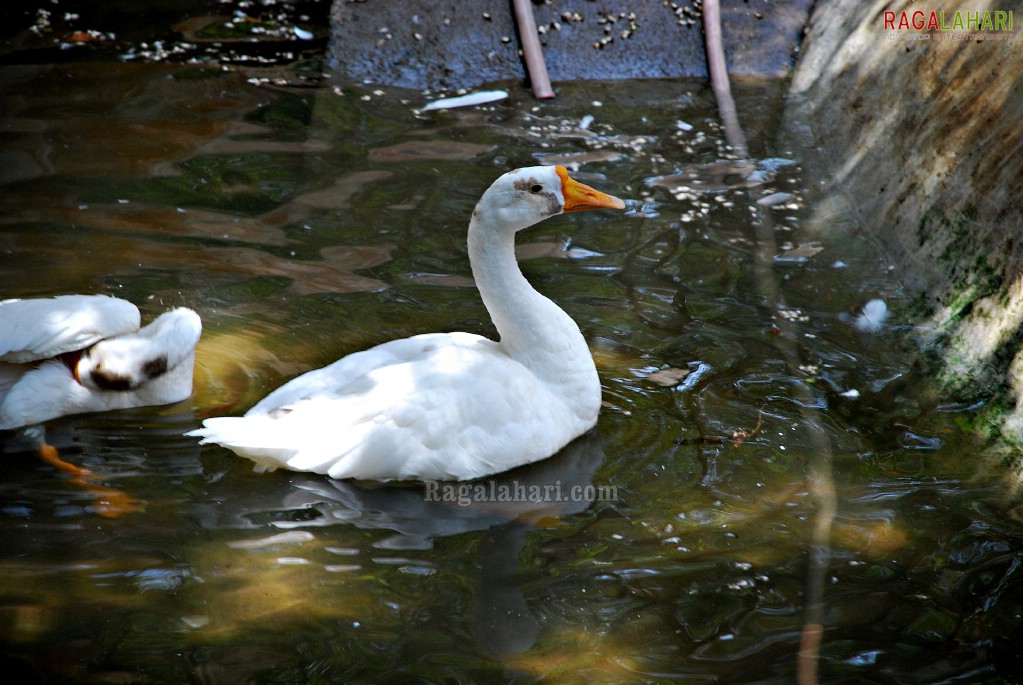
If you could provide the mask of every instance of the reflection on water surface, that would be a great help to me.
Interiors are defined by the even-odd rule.
[[[899,313],[904,297],[882,256],[858,239],[793,140],[780,133],[780,84],[741,86],[739,107],[755,157],[795,160],[736,177],[718,133],[710,94],[695,82],[565,84],[554,101],[513,100],[472,110],[417,114],[418,93],[256,87],[237,73],[204,67],[86,64],[4,68],[0,270],[5,298],[106,291],[139,303],[146,319],[174,305],[192,306],[204,319],[193,401],[176,406],[61,419],[47,428],[63,457],[102,475],[102,483],[144,504],[143,513],[98,517],[91,495],[9,443],[2,489],[0,631],[10,667],[61,682],[643,681],[794,682],[804,625],[815,616],[823,626],[819,668],[824,682],[1007,681],[1019,648],[1007,638],[1019,629],[1021,527],[967,434],[972,409],[933,398],[914,360],[913,330]],[[606,402],[598,428],[550,461],[494,479],[501,483],[615,486],[613,501],[458,503],[426,501],[421,486],[376,486],[292,473],[254,474],[248,462],[182,435],[206,415],[238,413],[296,374],[383,340],[434,330],[492,331],[470,279],[464,243],[467,218],[480,192],[505,168],[536,163],[538,157],[577,165],[579,178],[630,200],[629,212],[561,217],[523,234],[520,254],[528,277],[576,318],[594,349]],[[852,326],[857,309],[874,296],[887,300],[895,314],[876,335]],[[821,505],[831,491],[837,509],[822,540]],[[777,191],[793,197],[764,206],[755,201]],[[673,174],[685,183],[648,184],[645,179]]]

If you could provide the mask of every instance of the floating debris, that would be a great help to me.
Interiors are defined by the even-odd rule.
[[[942,439],[937,437],[921,435],[911,431],[905,431],[899,441],[899,446],[908,449],[934,451],[940,449],[944,443]]]
[[[515,251],[517,260],[522,261],[541,258],[578,259],[583,259],[601,256],[601,253],[563,243],[547,242],[516,244]]]
[[[688,166],[673,174],[647,178],[645,182],[648,186],[672,188],[687,186],[699,192],[715,193],[735,189],[759,186],[772,180],[778,168],[796,163],[794,161],[782,158],[768,158],[756,163],[746,160],[734,160],[726,159],[704,164]],[[679,130],[686,131],[688,124],[680,121],[676,125]],[[788,202],[793,196],[789,195],[783,200],[779,200],[778,205]],[[790,204],[783,205],[790,208],[799,208]]]
[[[809,316],[801,308],[791,308],[779,305],[778,308],[778,313],[781,317],[781,318],[794,323],[804,323],[809,321]]]
[[[457,108],[485,104],[502,100],[508,98],[508,93],[503,90],[493,90],[489,91],[481,91],[451,98],[443,98],[429,102],[419,110],[423,112],[436,110]]]
[[[534,157],[543,165],[561,165],[576,171],[583,164],[598,162],[616,162],[625,158],[624,153],[615,151],[598,149],[590,151],[562,153],[534,153]]]
[[[813,364],[802,364],[797,368],[801,371],[810,376],[817,376],[820,371],[819,365]]]
[[[889,312],[886,303],[882,300],[878,299],[874,299],[867,302],[859,316],[855,320],[854,324],[857,329],[864,332],[876,332],[880,330],[888,316]]]
[[[756,168],[753,162],[726,160],[711,163],[691,166],[675,174],[647,178],[645,182],[648,186],[669,188],[688,187],[699,192],[719,192],[730,189],[746,187],[759,184],[748,180],[749,176]]]
[[[777,171],[782,167],[796,164],[795,160],[784,158],[766,158],[759,161],[759,166],[763,169],[772,173]]]
[[[274,548],[283,545],[299,544],[305,542],[310,541],[315,539],[312,533],[305,531],[292,531],[275,535],[260,539],[248,540],[242,540],[229,542],[228,546],[234,549],[255,550],[260,550]]]
[[[672,387],[676,386],[685,378],[693,372],[689,369],[685,369],[669,367],[650,373],[646,379],[658,385],[666,387]]]
[[[804,263],[824,249],[823,247],[815,243],[807,243],[786,251],[774,257],[773,260],[775,263],[788,264],[800,264]]]
[[[626,200],[626,207],[625,216],[631,217],[648,218],[657,218],[660,214],[659,209],[662,205],[656,202],[646,201]]]
[[[686,392],[690,390],[707,374],[713,370],[713,367],[709,364],[701,362],[691,362],[687,365],[694,370],[684,378],[682,382],[677,387],[679,392]]]
[[[116,38],[114,34],[110,33],[105,33],[94,30],[78,30],[67,36],[62,46],[70,44],[96,43],[113,42]]]
[[[793,199],[794,196],[790,193],[784,192],[774,192],[757,200],[756,204],[765,207],[775,207],[786,203]]]

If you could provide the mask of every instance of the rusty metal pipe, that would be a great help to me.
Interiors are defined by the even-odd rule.
[[[549,78],[540,43],[538,37],[537,28],[530,0],[512,0],[516,23],[530,84],[535,96],[540,99],[547,99],[555,97]]]
[[[735,104],[731,91],[724,50],[719,0],[705,0],[702,9],[708,68],[710,78],[725,132],[726,140],[740,158],[748,158],[748,149],[747,142],[739,121]]]

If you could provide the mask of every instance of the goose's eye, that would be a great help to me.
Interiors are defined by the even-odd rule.
[[[535,183],[528,188],[530,192],[535,194],[539,193],[543,190],[543,186],[539,183]]]

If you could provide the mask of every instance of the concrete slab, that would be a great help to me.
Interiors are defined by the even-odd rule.
[[[331,14],[332,35],[328,52],[328,64],[340,76],[354,81],[421,89],[473,88],[488,82],[526,79],[511,4],[508,0],[335,0]],[[668,2],[661,0],[552,0],[532,3],[551,81],[699,77],[707,76],[699,0]],[[789,74],[812,0],[722,0],[722,23],[730,72],[741,75],[777,77]]]

